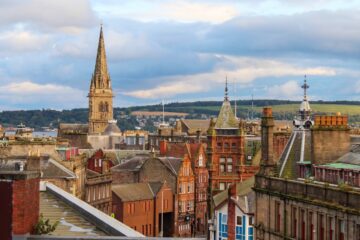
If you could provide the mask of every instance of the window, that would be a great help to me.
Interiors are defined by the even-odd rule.
[[[249,216],[249,225],[252,226],[253,226],[253,217],[251,216]]]
[[[199,164],[199,166],[203,166],[203,156],[201,153],[198,160]]]
[[[241,216],[237,216],[237,225],[242,226],[242,217]]]
[[[223,182],[219,183],[219,190],[225,190],[225,184],[226,183]]]
[[[292,223],[291,228],[291,236],[295,238],[297,237],[297,211],[296,207],[292,207],[291,212],[291,220],[292,218],[291,223]]]
[[[308,232],[309,238],[309,240],[314,240],[314,236],[313,238],[314,232],[314,227],[313,214],[314,213],[310,212],[308,214],[308,228],[309,234]]]
[[[225,142],[227,143],[224,143],[224,148],[229,148],[229,143]]]
[[[334,225],[334,221],[333,217],[328,217],[327,226],[328,231],[327,236],[327,240],[334,240],[334,234],[335,230],[334,232],[335,227]]]
[[[345,238],[345,225],[343,220],[339,219],[338,222],[338,239],[340,240],[344,240]]]
[[[179,193],[182,193],[182,183],[180,183],[179,186]]]
[[[232,148],[236,148],[236,143],[233,143],[231,144]]]
[[[305,240],[306,236],[306,232],[305,217],[305,210],[302,209],[300,212],[300,225],[301,223],[300,228],[301,226],[300,233],[300,239]]]
[[[221,157],[220,160],[220,172],[223,172],[221,173],[225,172],[225,164],[226,166],[225,158]]]
[[[325,238],[325,228],[324,219],[324,215],[320,214],[318,216],[318,239],[320,240],[324,240]]]
[[[219,230],[219,240],[223,240],[227,239],[228,235],[227,217],[227,215],[225,214],[219,213],[218,217],[219,221],[219,226],[218,224]]]
[[[227,171],[228,173],[232,173],[233,171],[233,166],[231,165],[227,165]]]
[[[188,193],[192,192],[191,191],[191,183],[188,183]]]
[[[221,148],[222,147],[222,143],[220,142],[218,142],[217,145],[217,147]]]
[[[356,232],[355,239],[360,239],[360,224],[357,224],[356,227]]]

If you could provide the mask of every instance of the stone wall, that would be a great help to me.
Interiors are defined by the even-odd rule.
[[[345,128],[344,129],[340,128],[313,128],[311,134],[312,141],[311,150],[311,158],[314,164],[324,164],[332,162],[346,153],[350,151],[350,133],[349,129]]]
[[[292,237],[293,220],[292,209],[294,208],[298,211],[296,216],[297,222],[296,235],[300,238],[301,221],[299,220],[301,216],[300,211],[305,215],[302,221],[305,225],[304,232],[306,235],[306,239],[310,239],[312,233],[312,239],[316,239],[316,229],[318,229],[318,219],[320,215],[326,218],[333,218],[337,225],[341,220],[344,225],[344,239],[355,239],[356,229],[359,225],[360,219],[360,210],[357,205],[360,200],[360,193],[355,191],[347,191],[326,185],[290,180],[257,176],[254,189],[256,193],[256,213],[255,218],[256,222],[255,226],[257,239],[282,239]],[[280,216],[280,231],[275,230],[275,217],[279,212]],[[279,204],[280,208],[278,213],[276,211],[275,204]],[[339,235],[339,229],[335,228],[333,233]],[[313,232],[309,231],[311,224],[313,225]],[[325,232],[327,232],[326,226],[325,224]]]

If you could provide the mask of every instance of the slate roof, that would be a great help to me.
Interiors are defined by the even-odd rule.
[[[280,157],[279,162],[278,169],[280,177],[292,179],[297,179],[297,163],[311,161],[311,131],[307,130],[294,130],[292,133],[284,150]],[[302,149],[302,143],[304,143],[304,147]]]
[[[49,219],[51,224],[53,224],[57,221],[60,221],[54,232],[51,233],[51,235],[56,236],[73,236],[71,237],[80,236],[104,236],[108,235],[89,222],[77,211],[65,203],[61,200],[50,193],[46,191],[40,193],[40,213],[43,214],[44,219]]]
[[[165,166],[169,168],[171,172],[172,172],[176,175],[178,175],[180,169],[182,164],[183,160],[182,158],[168,157],[159,157],[158,159],[163,162]]]
[[[155,196],[159,191],[160,191],[162,186],[163,186],[163,183],[159,182],[148,182],[149,185],[151,189]]]
[[[68,178],[66,179],[76,178],[76,176],[74,172],[68,169],[60,163],[52,159],[49,159],[47,162],[43,162],[42,160],[41,166],[41,170],[42,174],[41,178],[47,178],[51,179],[58,178]]]
[[[182,123],[188,128],[188,132],[191,133],[196,133],[197,130],[200,130],[202,134],[205,134],[208,129],[210,125],[210,119],[204,119],[206,120],[200,119],[181,119]]]
[[[183,158],[185,154],[188,154],[190,157],[190,149],[189,144],[185,143],[181,143],[169,142],[166,145],[166,154],[164,155],[179,158]]]
[[[238,120],[236,119],[230,103],[226,98],[223,103],[217,119],[216,120],[215,129],[238,129]]]
[[[143,154],[141,155],[137,155],[131,158],[125,162],[117,165],[111,168],[111,171],[139,171],[142,166],[150,157],[148,154]]]
[[[252,177],[242,182],[236,184],[236,195],[240,197],[247,196],[248,198],[248,205],[250,205],[249,201],[250,199],[249,194],[252,194],[253,192],[252,187],[254,186],[255,178],[256,177]],[[222,203],[228,199],[228,190],[225,190],[219,193],[214,196],[213,197],[214,204],[215,208],[219,207]],[[238,206],[242,206],[243,203],[239,202],[238,204],[241,204]],[[251,206],[251,209],[254,209],[253,206]]]
[[[132,183],[126,184],[112,185],[112,192],[117,196],[124,202],[132,201],[147,200],[153,199],[156,195],[156,194],[160,189],[162,184],[158,182],[154,183]],[[156,190],[158,191],[153,191]]]
[[[62,178],[71,179],[76,178],[76,177],[75,173],[67,168],[59,162],[53,159],[48,156],[41,156],[40,161],[41,178],[44,179],[46,178],[51,179],[55,179]],[[1,159],[0,164],[0,168],[3,170],[15,170],[15,164],[18,163],[23,163],[25,162],[27,157],[25,156],[16,156],[18,157],[14,157],[5,159]]]

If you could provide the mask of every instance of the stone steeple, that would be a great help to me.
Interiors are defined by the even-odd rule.
[[[103,32],[102,26],[101,26],[98,45],[97,54],[94,72],[92,77],[91,84],[91,88],[104,89],[110,89],[111,87],[111,81],[110,76],[108,72],[106,56]]]
[[[105,129],[108,124],[109,120],[113,120],[113,105],[112,101],[113,95],[111,85],[111,81],[107,66],[107,62],[106,57],[103,30],[101,25],[95,67],[91,80],[89,95],[89,134],[98,133],[102,133]]]

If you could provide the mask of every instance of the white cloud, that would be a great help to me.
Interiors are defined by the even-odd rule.
[[[45,34],[42,35],[33,33],[34,32],[26,31],[22,31],[17,30],[13,31],[3,32],[0,36],[0,44],[2,51],[6,51],[7,52],[11,51],[18,52],[37,51],[45,49],[48,45],[50,38],[50,36]]]
[[[96,21],[96,17],[88,0],[63,0],[59,1],[53,0],[25,0],[27,1],[19,0],[0,0],[0,24],[19,23],[25,24],[30,23],[50,28],[54,28],[66,31],[73,32],[81,28],[92,26]]]
[[[219,83],[223,83],[227,75],[229,81],[239,83],[245,85],[249,84],[255,80],[260,78],[271,77],[303,76],[304,74],[322,76],[332,76],[336,75],[336,71],[333,69],[325,67],[302,67],[283,62],[272,60],[265,60],[256,58],[240,57],[234,57],[222,55],[217,57],[222,58],[222,62],[216,67],[214,71],[205,73],[198,74],[167,77],[162,78],[162,81],[167,83],[159,85],[153,88],[124,93],[126,95],[127,95],[139,98],[159,98],[177,95],[187,93],[204,92],[214,87]],[[296,87],[292,81],[286,86],[274,88],[277,92]]]
[[[107,16],[111,15],[112,16],[132,19],[145,22],[160,21],[193,22],[206,22],[216,24],[224,22],[239,14],[236,5],[228,2],[227,3],[221,2],[205,2],[186,0],[160,1],[136,0],[132,0],[130,1],[124,1],[120,3],[117,1],[94,1],[95,7],[100,10],[100,14]]]
[[[74,107],[86,106],[86,94],[84,91],[73,88],[66,86],[55,84],[40,84],[29,81],[24,81],[22,82],[10,83],[10,84],[1,86],[0,89],[1,94],[0,99],[5,101],[11,106],[18,105],[16,104],[25,105],[30,108],[34,103],[37,107],[47,108],[68,109]]]
[[[267,97],[271,98],[275,98],[297,100],[301,99],[299,92],[300,87],[297,81],[293,80],[291,80],[279,85],[277,85],[271,86],[267,88]]]

